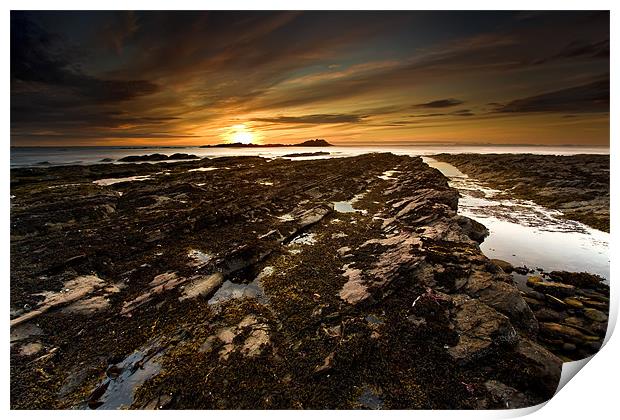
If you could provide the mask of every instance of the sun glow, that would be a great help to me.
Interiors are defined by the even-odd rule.
[[[232,127],[229,136],[229,140],[231,143],[235,143],[250,144],[254,142],[255,136],[244,124],[237,124]]]

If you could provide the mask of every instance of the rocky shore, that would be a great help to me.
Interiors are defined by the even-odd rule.
[[[593,277],[568,273],[551,273],[529,280],[530,288],[519,288],[508,267],[485,257],[477,246],[487,233],[483,225],[457,214],[458,193],[441,173],[415,157],[373,154],[349,158],[302,161],[241,157],[153,163],[13,169],[11,177],[11,408],[275,409],[280,408],[456,409],[513,408],[535,405],[552,397],[559,381],[562,361],[589,355],[599,347],[606,324],[608,289]]]
[[[562,156],[523,154],[440,154],[432,157],[456,166],[461,172],[486,183],[493,188],[503,190],[509,197],[531,200],[546,207],[561,211],[567,219],[576,220],[597,229],[609,232],[610,188],[610,155],[582,155]]]

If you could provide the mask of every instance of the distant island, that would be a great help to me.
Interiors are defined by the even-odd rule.
[[[228,143],[213,145],[207,145],[199,146],[202,148],[218,148],[222,147],[231,148],[258,148],[281,147],[332,147],[334,146],[323,139],[314,139],[312,140],[308,140],[298,144],[256,144],[234,143]]]

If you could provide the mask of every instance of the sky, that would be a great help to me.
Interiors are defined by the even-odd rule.
[[[609,146],[609,12],[504,12],[482,11],[456,12],[206,12],[131,12],[93,11],[11,12],[11,146],[130,145],[203,145],[235,142],[254,143],[295,143],[319,137],[338,145],[369,144],[450,143],[531,144]]]

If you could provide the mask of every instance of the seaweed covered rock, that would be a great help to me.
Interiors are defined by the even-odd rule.
[[[548,400],[559,379],[559,360],[532,340],[557,340],[557,330],[547,324],[561,322],[580,332],[579,322],[600,336],[601,314],[588,310],[590,318],[572,315],[561,298],[560,320],[548,320],[537,336],[537,322],[527,302],[548,299],[544,293],[523,297],[510,277],[480,251],[479,242],[487,230],[457,213],[459,196],[440,172],[427,166],[419,157],[373,154],[354,157],[300,161],[251,157],[230,157],[193,161],[12,169],[11,246],[11,408],[169,408],[173,409],[362,408],[477,408],[520,407]],[[571,296],[586,307],[602,312],[602,288]],[[345,201],[352,206],[344,210],[334,204]]]

